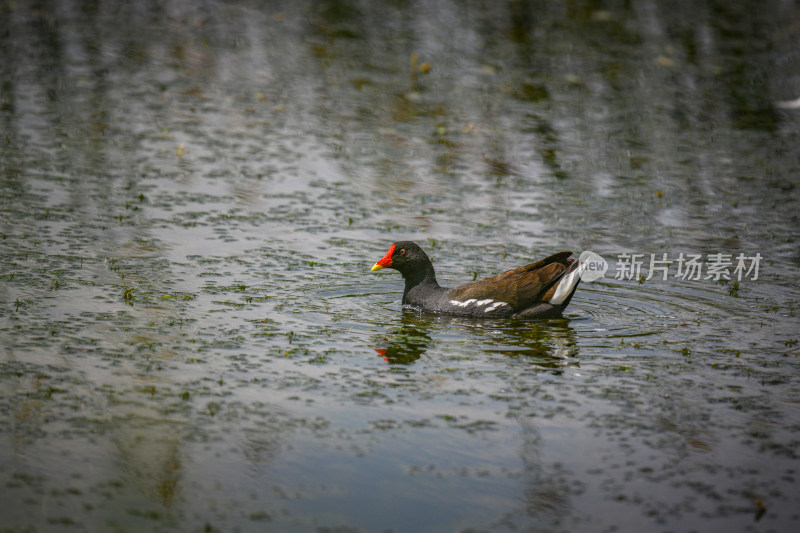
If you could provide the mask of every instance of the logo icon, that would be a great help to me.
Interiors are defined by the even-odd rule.
[[[581,281],[592,282],[604,276],[608,269],[608,264],[606,260],[598,254],[591,251],[583,251],[579,257],[579,268]]]

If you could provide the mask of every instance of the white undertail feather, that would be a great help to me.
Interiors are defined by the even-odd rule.
[[[561,279],[558,284],[555,292],[549,303],[553,305],[560,305],[568,298],[577,284],[580,280],[580,276],[583,270],[583,264],[581,263]]]

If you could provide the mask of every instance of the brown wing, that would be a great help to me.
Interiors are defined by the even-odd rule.
[[[543,298],[572,262],[569,257],[573,252],[563,251],[541,260],[500,274],[489,278],[461,285],[452,289],[449,294],[450,298],[463,301],[473,298],[478,300],[489,299],[506,302],[514,308],[518,310],[526,308]]]

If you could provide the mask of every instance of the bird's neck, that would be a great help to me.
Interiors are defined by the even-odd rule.
[[[436,288],[439,288],[432,265],[428,265],[426,269],[417,271],[404,275],[405,287],[404,292],[403,303],[414,304],[414,302],[409,301],[409,293],[414,289],[418,287],[429,286]]]

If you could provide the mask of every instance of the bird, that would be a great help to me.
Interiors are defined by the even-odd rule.
[[[392,244],[385,255],[371,268],[372,272],[386,268],[397,270],[403,276],[405,283],[402,304],[425,313],[472,317],[501,318],[507,317],[524,318],[541,318],[559,316],[569,303],[580,281],[581,262],[570,257],[572,251],[562,251],[533,263],[513,269],[489,278],[467,283],[451,288],[441,287],[437,282],[433,266],[428,256],[419,245],[411,241],[400,241]]]

